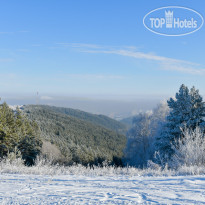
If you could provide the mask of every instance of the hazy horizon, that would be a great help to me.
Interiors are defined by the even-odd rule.
[[[6,102],[10,105],[26,105],[30,104],[37,105],[35,104],[42,105],[46,105],[63,107],[77,109],[95,114],[103,114],[115,119],[120,119],[133,116],[140,112],[140,111],[144,112],[152,109],[158,104],[162,101],[169,98],[164,97],[154,96],[130,96],[129,98],[120,96],[96,96],[98,95],[90,96],[70,96],[48,95],[44,95],[38,94],[32,96],[32,95],[19,94],[18,96],[14,94],[9,95],[2,95],[1,102]]]

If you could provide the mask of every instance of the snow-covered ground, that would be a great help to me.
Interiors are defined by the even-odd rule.
[[[153,204],[157,203],[164,204],[205,204],[205,176],[173,176],[165,177],[121,176],[123,175],[115,176],[92,176],[70,175],[49,176],[41,175],[6,174],[0,174],[0,204],[81,204]]]

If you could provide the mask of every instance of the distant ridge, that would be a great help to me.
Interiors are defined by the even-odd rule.
[[[76,109],[67,108],[61,107],[52,106],[44,105],[27,105],[26,108],[38,108],[36,107],[42,108],[46,110],[54,111],[54,112],[63,114],[77,118],[81,120],[84,120],[93,124],[98,125],[111,130],[115,131],[119,133],[125,134],[127,130],[127,126],[125,123],[115,120],[104,115],[101,115],[93,114]]]

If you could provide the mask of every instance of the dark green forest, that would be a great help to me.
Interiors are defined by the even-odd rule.
[[[45,110],[50,111],[57,113],[59,113],[74,117],[84,121],[89,122],[95,125],[98,125],[107,129],[109,129],[117,132],[121,134],[125,134],[127,130],[127,127],[125,123],[122,123],[106,116],[105,115],[101,115],[93,114],[79,110],[75,109],[60,107],[51,106],[45,105],[29,105],[25,106],[25,109],[31,110],[38,107]]]
[[[26,116],[31,121],[35,121],[39,127],[40,131],[40,136],[43,142],[44,152],[45,155],[52,155],[56,162],[66,164],[68,165],[73,163],[90,164],[99,164],[106,160],[116,164],[120,164],[124,149],[126,145],[126,138],[123,134],[126,130],[126,126],[103,115],[95,115],[77,110],[38,105],[31,105],[27,106],[23,106],[21,109]]]
[[[38,128],[37,124],[32,120],[32,121],[27,119],[24,115],[22,115],[21,111],[18,109],[14,111],[11,109],[9,107],[6,103],[4,103],[0,105],[0,157],[2,158],[6,156],[11,152],[15,152],[15,150],[19,150],[21,152],[22,158],[25,162],[26,165],[33,165],[36,158],[40,153],[41,152],[42,142],[40,138],[40,131]]]

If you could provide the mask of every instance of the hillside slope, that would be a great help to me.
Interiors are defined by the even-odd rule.
[[[75,109],[59,107],[44,105],[26,105],[27,109],[30,109],[38,107],[49,111],[54,111],[54,112],[63,114],[77,118],[81,120],[84,120],[93,124],[98,125],[105,128],[115,131],[119,133],[124,134],[126,133],[127,129],[126,125],[120,122],[110,118],[104,115],[99,115],[93,114],[79,110]]]
[[[113,131],[107,129],[98,125],[92,123],[88,121],[79,119],[75,117],[64,114],[61,112],[57,112],[48,106],[23,106],[22,109],[27,116],[31,120],[35,120],[39,126],[41,131],[41,135],[42,139],[48,141],[57,146],[60,150],[66,163],[72,163],[74,162],[86,164],[88,163],[92,163],[96,164],[104,160],[112,161],[114,157],[114,159],[121,158],[123,154],[123,150],[125,146],[126,142],[125,136]]]

